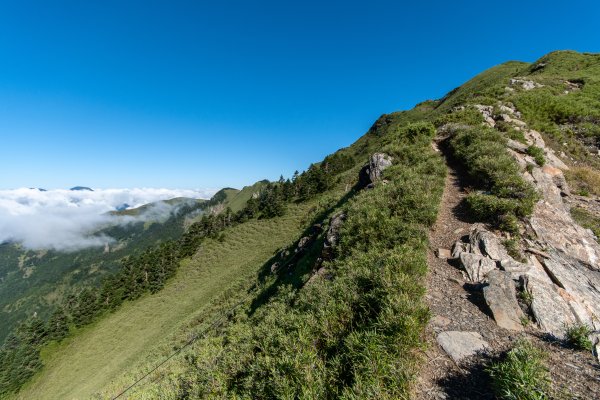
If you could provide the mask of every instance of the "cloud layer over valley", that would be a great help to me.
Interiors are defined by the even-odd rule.
[[[17,242],[30,249],[52,249],[69,251],[94,246],[102,246],[112,239],[95,233],[98,229],[109,224],[130,222],[135,218],[147,219],[162,214],[171,212],[172,208],[165,205],[150,208],[147,212],[138,217],[118,217],[107,214],[111,211],[126,208],[134,208],[149,203],[178,197],[199,198],[208,198],[214,192],[209,190],[189,190],[142,188],[126,189],[68,190],[60,189],[44,191],[45,190],[21,188],[10,190],[0,190],[0,243],[8,241]]]

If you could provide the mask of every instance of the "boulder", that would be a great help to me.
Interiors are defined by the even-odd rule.
[[[475,283],[480,282],[484,280],[488,273],[496,268],[496,262],[482,255],[474,254],[473,253],[461,252],[459,256],[460,265],[467,273],[470,280]]]
[[[484,229],[480,226],[476,225],[469,235],[469,241],[472,247],[478,249],[485,256],[487,256],[493,260],[501,260],[509,257],[504,247],[496,235]]]
[[[469,243],[464,243],[463,241],[459,240],[453,244],[453,245],[451,249],[451,258],[455,258],[453,259],[459,258],[460,254],[463,252],[479,254],[479,255],[482,253],[479,253],[478,249],[474,249]]]
[[[457,363],[458,363],[465,358],[486,350],[489,346],[487,342],[483,340],[482,336],[477,332],[451,331],[447,331],[445,332],[441,332],[437,337],[437,342],[448,355]]]
[[[346,214],[342,212],[339,212],[332,216],[329,222],[329,227],[326,233],[325,237],[325,241],[321,255],[322,260],[329,260],[333,259],[334,251],[339,239],[339,234],[341,227],[343,223],[346,219]]]
[[[461,253],[467,251],[466,244],[458,239],[453,245],[451,251],[451,257],[455,259],[459,257]]]
[[[520,142],[516,141],[512,139],[508,139],[507,146],[511,149],[521,153],[526,153],[527,151],[528,146]]]
[[[524,316],[517,302],[515,286],[510,273],[498,270],[492,270],[487,274],[488,282],[488,286],[484,287],[483,291],[485,300],[492,313],[495,321],[502,328],[514,331],[522,331],[523,327],[521,321]]]
[[[489,126],[494,127],[495,125],[495,121],[493,117],[493,112],[494,108],[493,106],[479,105],[474,105],[475,109],[480,112],[483,117],[485,121]]]
[[[374,153],[370,158],[368,164],[363,167],[359,173],[359,185],[362,187],[366,187],[374,183],[380,179],[382,175],[382,171],[392,165],[392,157],[384,153]]]
[[[342,212],[339,212],[332,216],[329,222],[329,227],[326,234],[326,240],[325,244],[332,247],[335,247],[338,241],[339,237],[339,232],[343,223],[346,219],[346,214]]]

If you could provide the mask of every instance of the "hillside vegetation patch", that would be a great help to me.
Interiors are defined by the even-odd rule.
[[[464,125],[451,125],[444,128],[451,133],[450,148],[454,157],[464,165],[467,173],[478,191],[468,194],[466,201],[471,211],[476,218],[494,223],[499,227],[510,232],[516,233],[518,229],[517,219],[530,215],[539,196],[531,184],[523,179],[518,164],[508,153],[506,149],[506,138],[499,132],[491,128],[481,126],[475,127]]]

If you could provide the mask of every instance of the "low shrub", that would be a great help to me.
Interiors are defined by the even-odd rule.
[[[567,326],[566,329],[565,338],[567,343],[574,348],[580,350],[591,350],[593,345],[589,337],[592,332],[591,328],[584,324],[574,324],[576,325]]]
[[[464,166],[473,182],[480,191],[470,194],[466,200],[471,211],[477,219],[493,222],[500,228],[514,233],[518,232],[518,219],[530,215],[537,200],[538,195],[532,185],[523,179],[516,161],[506,151],[506,138],[499,132],[490,128],[482,127],[473,127],[456,125],[449,127],[452,137],[450,141],[450,147],[454,155]]]
[[[527,154],[534,158],[535,162],[540,166],[543,166],[545,163],[545,159],[543,149],[533,145],[530,145],[527,149]]]

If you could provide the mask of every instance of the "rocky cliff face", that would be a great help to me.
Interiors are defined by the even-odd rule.
[[[524,240],[524,250],[529,254],[526,263],[518,263],[510,258],[496,256],[500,268],[512,273],[513,278],[524,282],[524,288],[531,296],[531,310],[541,330],[558,338],[563,338],[567,327],[574,324],[584,324],[596,331],[600,330],[600,247],[593,233],[588,229],[584,229],[574,221],[570,213],[570,192],[563,173],[569,168],[546,144],[539,132],[528,128],[526,123],[517,117],[518,113],[513,107],[502,106],[509,114],[495,115],[483,114],[488,118],[505,120],[515,129],[523,132],[526,142],[526,146],[514,141],[509,142],[511,155],[522,165],[524,178],[533,184],[541,196],[525,226],[529,233],[529,238]],[[528,146],[535,146],[543,151],[546,163],[540,167],[527,152]],[[508,265],[516,265],[519,271],[509,268],[503,268]],[[492,125],[492,121],[485,122]]]

